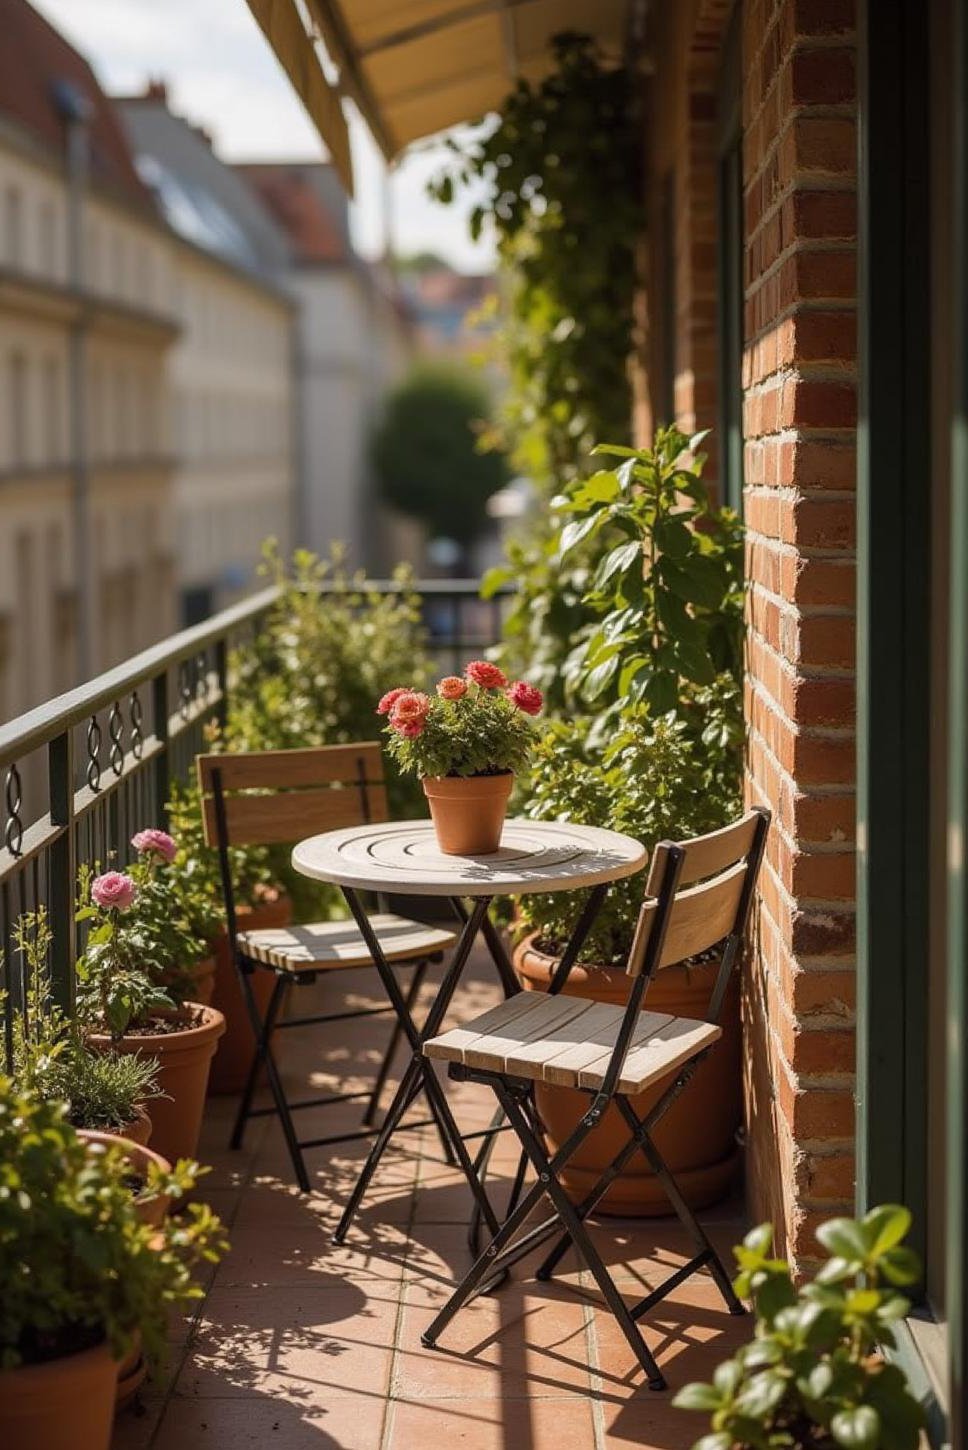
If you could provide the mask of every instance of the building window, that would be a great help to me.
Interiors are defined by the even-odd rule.
[[[49,357],[44,363],[44,420],[45,456],[48,463],[55,464],[62,462],[64,457],[62,392],[60,361],[55,357]]]
[[[15,268],[23,267],[23,214],[22,195],[19,186],[11,184],[7,187],[5,196],[4,233],[4,256],[8,265]]]
[[[57,215],[53,201],[47,200],[42,203],[39,214],[39,262],[42,273],[49,278],[55,278],[59,273],[58,254]]]
[[[741,68],[739,23],[740,7],[736,7],[725,37],[721,61],[719,107],[718,206],[719,382],[719,452],[722,501],[741,514],[743,509],[743,403],[742,370],[744,314],[744,230],[741,98]]]
[[[11,354],[8,363],[8,416],[9,460],[13,469],[26,465],[28,449],[28,368],[26,356],[20,351]]]

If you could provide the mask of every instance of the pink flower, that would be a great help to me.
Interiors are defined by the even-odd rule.
[[[447,700],[457,700],[465,695],[467,687],[463,679],[456,676],[449,676],[442,679],[437,686],[437,694]]]
[[[177,850],[175,841],[169,834],[159,829],[147,828],[135,834],[131,841],[132,846],[141,854],[148,855],[156,855],[169,864],[173,861]]]
[[[396,726],[402,723],[423,722],[430,708],[430,701],[427,695],[422,692],[405,690],[395,699],[391,712],[391,724]]]
[[[396,687],[383,695],[379,702],[376,713],[383,715],[389,714],[392,710],[396,701],[404,694],[410,693],[409,687]]]
[[[412,720],[391,719],[391,728],[401,736],[412,739],[420,735],[424,729],[425,722],[423,718],[419,718]]]
[[[135,882],[128,874],[115,871],[110,871],[95,878],[91,885],[91,896],[96,905],[104,909],[126,910],[132,905],[136,892]]]
[[[539,689],[523,681],[517,681],[511,685],[507,692],[508,697],[514,705],[525,713],[534,716],[540,713],[543,706],[543,695]]]
[[[475,660],[466,665],[465,676],[483,688],[488,689],[505,687],[508,683],[506,675],[497,665],[485,660]]]

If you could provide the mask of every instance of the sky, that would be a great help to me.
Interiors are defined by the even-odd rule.
[[[243,0],[33,0],[34,4],[91,63],[108,94],[139,93],[150,77],[166,80],[171,108],[212,135],[217,152],[227,161],[321,159],[323,146]],[[387,211],[394,250],[404,254],[433,249],[463,271],[486,270],[492,263],[492,249],[486,240],[474,245],[467,236],[466,217],[474,198],[445,209],[425,197],[426,180],[439,168],[442,152],[438,144],[423,145],[397,164],[387,189],[383,161],[363,122],[353,113],[350,123],[357,196],[351,214],[355,243],[366,257],[382,253],[387,233]]]

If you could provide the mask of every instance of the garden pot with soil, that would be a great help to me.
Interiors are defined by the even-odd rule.
[[[229,947],[227,935],[223,930],[214,942],[214,988],[210,1004],[225,1017],[225,1029],[212,1064],[208,1090],[211,1095],[239,1093],[244,1086],[255,1048],[255,1038]],[[243,906],[237,909],[238,931],[257,930],[287,926],[292,918],[292,904],[289,896],[281,895],[276,899],[253,907]],[[251,981],[254,994],[261,1016],[265,1013],[275,982],[274,973],[260,970],[253,973]]]
[[[225,1029],[225,1018],[216,1008],[185,1002],[175,1013],[154,1015],[147,1029],[130,1031],[115,1042],[105,1034],[92,1033],[88,1039],[95,1048],[113,1047],[119,1052],[140,1054],[158,1059],[158,1087],[163,1096],[153,1100],[151,1148],[172,1162],[196,1156],[211,1062],[219,1040]]]
[[[736,1134],[742,1120],[741,1041],[738,976],[734,973],[719,1017],[724,1034],[656,1128],[655,1141],[691,1207],[700,1208],[724,1198],[734,1181],[739,1161]],[[719,968],[719,959],[695,965],[677,965],[658,972],[646,994],[645,1009],[694,1018],[704,1018]],[[560,1175],[571,1199],[581,1201],[628,1139],[628,1130],[613,1104]],[[636,1153],[604,1197],[598,1211],[621,1216],[660,1216],[672,1212],[666,1194],[641,1154]],[[588,1096],[577,1091],[538,1083],[535,1097],[549,1150],[557,1150],[573,1131],[588,1106]],[[570,973],[565,993],[596,1001],[622,1005],[627,999],[629,979],[621,968],[576,965]],[[514,950],[514,967],[526,990],[546,991],[559,960],[537,949],[534,936],[528,936]],[[642,1118],[668,1085],[667,1078],[630,1101]]]
[[[498,773],[468,776],[422,777],[422,786],[428,801],[439,848],[445,855],[477,855],[492,854],[498,851],[509,799],[514,783],[514,775],[510,770]]]
[[[108,1345],[103,1342],[74,1353],[0,1372],[0,1444],[14,1450],[106,1450],[111,1440],[119,1366]]]

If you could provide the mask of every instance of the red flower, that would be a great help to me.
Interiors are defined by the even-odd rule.
[[[426,693],[409,690],[403,690],[394,701],[390,714],[390,723],[395,726],[401,723],[418,721],[423,722],[430,708],[430,701]]]
[[[409,687],[396,687],[383,695],[379,702],[375,713],[382,715],[389,714],[392,710],[395,703],[401,696],[410,692]]]
[[[517,681],[511,685],[507,692],[508,697],[514,705],[525,713],[534,716],[540,713],[543,706],[543,695],[539,689],[523,681]]]
[[[506,675],[498,666],[489,661],[483,660],[476,660],[471,662],[466,666],[465,673],[468,678],[483,688],[488,689],[504,688],[508,683]]]
[[[423,717],[410,720],[395,718],[391,718],[391,728],[397,733],[406,738],[415,738],[423,731],[425,722]]]

